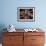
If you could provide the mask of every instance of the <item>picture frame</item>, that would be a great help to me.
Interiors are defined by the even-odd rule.
[[[22,22],[34,22],[35,20],[35,7],[18,7],[17,10],[17,21]]]

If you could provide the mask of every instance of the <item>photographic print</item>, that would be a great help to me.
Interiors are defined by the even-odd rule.
[[[35,7],[18,7],[17,12],[17,20],[19,21],[28,22],[29,21],[30,22],[35,21]]]

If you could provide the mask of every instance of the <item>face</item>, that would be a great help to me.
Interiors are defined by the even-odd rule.
[[[25,11],[21,11],[20,14],[21,16],[25,15]]]
[[[28,12],[28,16],[33,16],[33,12],[32,14],[29,10]]]

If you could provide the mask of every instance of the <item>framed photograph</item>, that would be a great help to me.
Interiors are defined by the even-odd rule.
[[[17,10],[17,20],[23,22],[31,22],[35,21],[35,7],[18,7]]]

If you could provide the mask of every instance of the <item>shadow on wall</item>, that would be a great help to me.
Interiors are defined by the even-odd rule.
[[[0,24],[0,43],[2,43],[2,38],[3,34],[1,33],[6,32],[6,29],[4,28],[6,28],[4,24]],[[5,30],[4,31],[4,29],[5,29]]]

